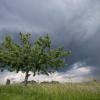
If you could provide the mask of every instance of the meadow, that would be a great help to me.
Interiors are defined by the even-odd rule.
[[[51,84],[47,83],[43,84],[35,84],[33,85],[31,84],[26,87],[22,85],[1,85],[0,88],[0,100],[100,100],[100,83],[92,82],[94,83],[78,83],[74,84],[76,83],[70,84],[72,83],[60,84]]]

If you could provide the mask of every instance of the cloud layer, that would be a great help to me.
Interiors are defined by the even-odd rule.
[[[42,82],[47,81],[45,82],[57,81],[61,83],[70,82],[76,82],[74,83],[79,82],[93,81],[93,79],[97,79],[97,77],[92,76],[92,72],[94,69],[90,67],[92,66],[83,66],[85,65],[79,62],[74,64],[70,67],[72,67],[71,69],[64,72],[53,72],[55,73],[48,75],[50,76],[42,75],[36,75],[34,78],[31,71],[30,73],[31,75],[29,78],[29,80],[33,80],[39,83]],[[21,72],[17,73],[17,74],[14,72],[10,73],[12,72],[5,71],[5,73],[1,73],[0,80],[0,84],[5,84],[7,79],[10,79],[11,81],[11,83],[17,82],[18,83],[22,83],[20,82],[24,81],[25,74]]]
[[[48,32],[52,38],[54,46],[63,46],[67,49],[71,50],[72,52],[72,56],[68,59],[67,60],[70,64],[74,64],[78,62],[81,62],[87,64],[83,67],[85,68],[89,68],[85,66],[90,66],[91,69],[95,69],[94,70],[90,72],[95,76],[95,75],[99,76],[100,70],[100,44],[99,46],[100,40],[100,20],[99,22],[100,14],[100,1],[98,0],[49,0],[22,0],[0,0],[0,41],[2,41],[2,37],[3,39],[5,33],[9,34],[13,34],[14,38],[16,38],[16,34],[21,31],[24,32],[32,32],[33,36],[35,35],[33,34],[43,34],[44,32]]]

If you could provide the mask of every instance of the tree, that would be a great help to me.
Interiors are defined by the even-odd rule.
[[[1,62],[7,66],[10,66],[8,67],[10,71],[14,71],[18,72],[21,71],[25,73],[25,79],[24,81],[26,86],[27,84],[29,75],[29,71],[33,72],[33,76],[34,76],[38,73],[39,75],[40,73],[49,75],[50,71],[51,73],[50,69],[54,68],[58,68],[59,67],[64,66],[65,62],[64,57],[65,57],[71,53],[69,51],[65,51],[64,48],[57,48],[53,49],[51,46],[51,41],[49,36],[48,35],[42,36],[44,37],[39,37],[35,42],[30,41],[31,35],[32,34],[26,33],[20,33],[19,38],[20,36],[20,42],[18,43],[14,42],[11,36],[6,36],[3,42],[0,47],[0,62]]]

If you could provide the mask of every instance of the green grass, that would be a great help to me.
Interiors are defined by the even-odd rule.
[[[0,100],[100,100],[100,83],[91,83],[85,84],[87,83],[84,83],[80,84],[43,84],[39,85],[37,84],[33,85],[29,85],[26,87],[25,87],[21,85],[16,85],[4,86],[0,86]]]

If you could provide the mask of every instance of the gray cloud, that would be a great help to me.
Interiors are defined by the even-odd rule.
[[[67,49],[71,50],[72,51],[72,55],[68,60],[71,64],[79,62],[84,62],[92,68],[92,66],[96,68],[93,72],[94,75],[98,74],[99,76],[100,68],[100,60],[99,62],[100,56],[99,58],[100,52],[100,48],[99,44],[100,40],[100,20],[99,22],[100,15],[99,10],[100,12],[100,1],[98,0],[41,0],[43,1],[37,0],[8,0],[0,0],[0,41],[3,38],[5,33],[12,33],[15,37],[18,32],[23,31],[28,32],[32,32],[33,35],[37,33],[40,34],[44,32],[48,32],[52,38],[53,40],[54,45],[59,46],[59,45],[63,46]]]

